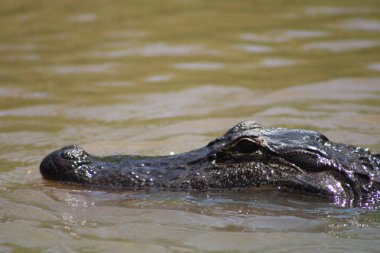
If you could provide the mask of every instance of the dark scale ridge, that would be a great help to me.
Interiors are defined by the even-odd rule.
[[[55,151],[44,158],[40,166],[41,175],[46,179],[95,188],[118,190],[129,189],[154,188],[180,190],[204,190],[247,187],[267,185],[304,194],[312,194],[330,197],[335,203],[346,206],[364,206],[376,204],[380,198],[380,154],[371,154],[368,149],[330,142],[324,135],[314,131],[278,128],[265,129],[255,122],[251,121],[245,121],[235,126],[224,135],[211,142],[205,147],[178,155],[157,157],[116,156],[100,157],[90,155],[78,146],[67,146]]]

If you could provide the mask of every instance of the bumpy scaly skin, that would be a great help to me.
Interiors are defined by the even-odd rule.
[[[205,147],[179,155],[156,157],[117,156],[101,157],[91,156],[82,149],[76,146],[67,146],[46,156],[40,166],[41,175],[46,179],[98,188],[119,190],[124,189],[149,188],[156,187],[160,188],[188,190],[193,189],[205,190],[216,188],[232,188],[269,185],[306,194],[316,194],[330,197],[337,203],[348,206],[362,206],[373,203],[377,203],[380,198],[380,155],[371,154],[369,150],[348,145],[333,143],[320,133],[306,130],[277,128],[265,129],[253,121],[246,121],[235,126],[224,135],[211,142]]]

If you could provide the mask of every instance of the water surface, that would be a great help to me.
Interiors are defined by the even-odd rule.
[[[90,152],[99,155],[122,153],[145,155],[165,155],[182,152],[203,146],[241,120],[256,120],[266,127],[277,126],[318,130],[333,140],[371,148],[375,152],[380,153],[380,4],[375,1],[293,1],[291,5],[282,1],[199,1],[171,0],[163,2],[151,1],[19,1],[3,0],[0,12],[0,252],[304,252],[379,252],[380,214],[378,210],[342,208],[317,197],[289,194],[266,188],[199,193],[150,191],[106,192],[66,186],[42,180],[38,170],[39,162],[48,152],[68,144],[79,144]]]

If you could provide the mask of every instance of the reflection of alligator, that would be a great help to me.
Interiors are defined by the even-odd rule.
[[[330,142],[327,138],[318,132],[303,130],[278,128],[264,129],[254,122],[246,121],[235,126],[224,135],[211,142],[205,147],[183,154],[159,157],[119,156],[97,157],[88,154],[77,146],[67,146],[48,155],[41,163],[40,170],[43,177],[47,179],[105,189],[130,189],[154,187],[160,188],[189,190],[190,189],[234,188],[264,185],[269,185],[302,193],[329,196],[337,203],[348,206],[355,206],[366,205],[380,200],[380,154],[371,154],[368,149]]]

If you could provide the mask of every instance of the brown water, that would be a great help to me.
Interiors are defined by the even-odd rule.
[[[319,130],[335,141],[368,147],[380,153],[380,1],[242,1],[179,1],[69,1],[20,1],[2,0],[0,11],[0,252],[380,252],[380,211],[341,208],[317,198],[286,194],[263,188],[238,191],[223,191],[214,193],[154,192],[106,192],[85,190],[43,181],[38,170],[40,160],[49,152],[67,144],[77,144],[98,155],[121,153],[148,155],[164,155],[181,152],[202,146],[241,120],[254,119],[266,126],[278,126]]]

